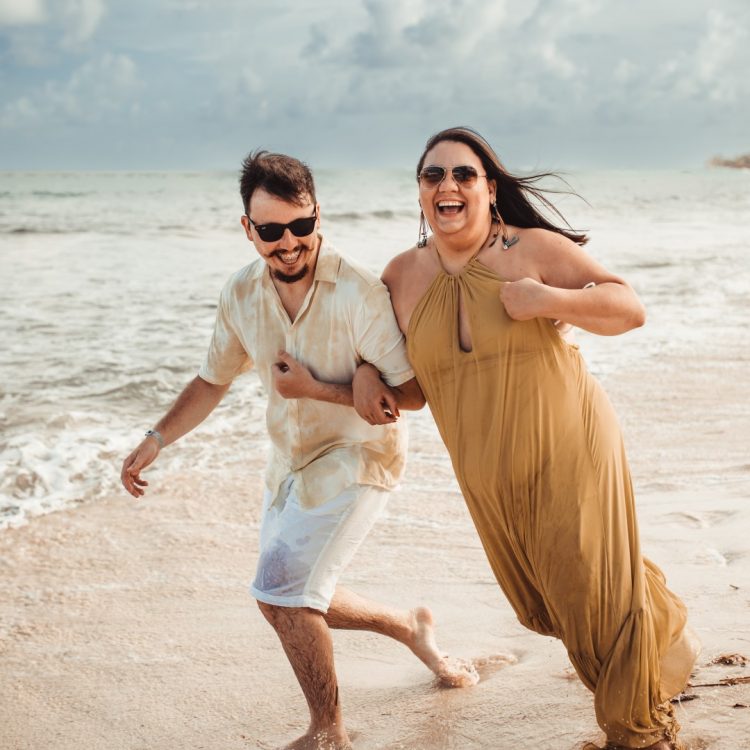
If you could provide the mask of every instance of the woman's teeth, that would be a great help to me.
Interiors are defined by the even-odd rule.
[[[442,201],[437,204],[437,208],[439,213],[448,214],[457,214],[464,208],[464,204],[460,202],[456,201]]]

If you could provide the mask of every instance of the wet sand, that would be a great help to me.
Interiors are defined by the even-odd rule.
[[[0,747],[16,750],[221,748],[275,748],[301,734],[306,724],[306,706],[276,638],[246,591],[256,560],[262,460],[252,466],[230,466],[220,484],[197,483],[193,476],[154,474],[152,492],[138,503],[123,495],[33,520],[28,526],[0,533],[0,706]],[[450,653],[479,660],[482,682],[470,690],[439,689],[429,672],[400,645],[364,632],[334,634],[343,705],[356,750],[511,749],[569,750],[603,738],[594,721],[591,696],[574,677],[561,644],[521,628],[493,580],[437,438],[430,438],[429,414],[417,416],[408,477],[342,581],[360,593],[406,608],[420,602],[434,608],[440,645]],[[750,474],[742,456],[750,437],[742,381],[727,377],[719,405],[712,398],[721,369],[706,366],[671,382],[636,372],[603,380],[623,418],[636,485],[644,552],[665,569],[670,586],[683,597],[704,647],[692,683],[702,685],[750,675],[749,667],[708,665],[720,653],[750,654]],[[684,738],[692,749],[735,750],[750,746],[750,684],[691,688],[696,698],[677,708]],[[519,661],[511,666],[493,663],[494,655],[512,653]]]

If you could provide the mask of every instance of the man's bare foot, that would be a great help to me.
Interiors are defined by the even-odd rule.
[[[338,731],[334,728],[327,730],[321,730],[315,731],[311,730],[291,743],[285,746],[283,750],[352,750],[352,746],[345,730]]]
[[[479,675],[471,662],[449,657],[439,651],[435,640],[433,619],[431,611],[425,607],[418,607],[411,610],[412,629],[411,638],[405,643],[412,651],[439,679],[442,684],[451,687],[469,687],[475,685],[479,680]]]

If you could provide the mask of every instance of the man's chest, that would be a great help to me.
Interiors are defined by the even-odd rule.
[[[317,295],[296,314],[293,321],[279,299],[251,301],[240,309],[237,330],[240,341],[263,378],[263,370],[268,371],[279,359],[278,355],[282,350],[307,366],[316,377],[332,382],[349,382],[360,361],[354,337],[350,306],[330,295]]]

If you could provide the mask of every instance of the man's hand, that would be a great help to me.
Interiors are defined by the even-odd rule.
[[[357,369],[352,383],[354,407],[360,417],[372,425],[381,425],[396,422],[400,415],[396,398],[391,389],[381,380],[379,371],[372,365],[365,363]]]
[[[538,317],[545,317],[545,307],[549,301],[550,288],[543,284],[531,278],[525,278],[514,282],[503,282],[500,289],[500,298],[509,316],[513,319],[519,321],[529,320]]]
[[[165,416],[156,423],[155,428],[161,435],[165,445],[172,444],[203,421],[219,403],[229,389],[230,384],[213,384],[197,375],[183,390]],[[148,482],[142,479],[139,472],[154,462],[160,451],[160,444],[154,436],[148,436],[140,444],[123,462],[121,473],[121,481],[126,490],[136,499],[144,494],[143,487],[148,486]]]
[[[136,499],[145,494],[144,487],[148,486],[148,482],[140,477],[140,472],[152,463],[161,451],[158,441],[153,437],[147,437],[140,444],[124,461],[121,472],[121,481],[126,490]]]
[[[284,399],[314,398],[318,382],[306,366],[299,362],[286,352],[282,350],[277,354],[277,360],[272,366],[272,377],[274,388]]]

